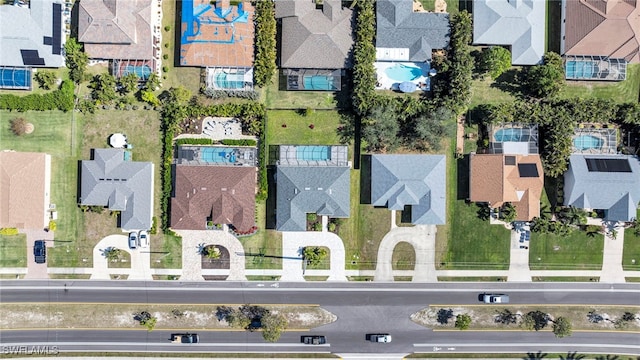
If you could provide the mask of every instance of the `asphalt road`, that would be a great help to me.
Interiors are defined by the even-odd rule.
[[[54,345],[63,350],[194,352],[310,352],[355,353],[470,352],[488,352],[571,351],[640,354],[640,336],[636,333],[575,333],[570,338],[558,339],[550,332],[435,332],[412,323],[409,315],[431,304],[479,304],[479,294],[484,292],[507,293],[514,304],[541,304],[640,305],[640,284],[570,284],[548,283],[514,284],[508,283],[441,283],[435,284],[319,283],[233,283],[127,282],[59,281],[0,281],[0,302],[57,302],[209,304],[317,304],[337,315],[338,321],[313,330],[311,333],[325,335],[329,344],[325,346],[306,346],[300,343],[301,332],[286,332],[276,344],[266,344],[259,333],[207,331],[199,331],[201,344],[184,345],[168,343],[169,333],[165,331],[74,331],[62,330],[0,331],[0,340],[3,347],[15,345]],[[376,344],[365,341],[366,333],[389,332],[394,338],[391,344]]]

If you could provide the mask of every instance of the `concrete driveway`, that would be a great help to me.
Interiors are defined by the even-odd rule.
[[[379,246],[374,281],[394,281],[392,265],[392,259],[393,251],[396,245],[401,242],[406,242],[414,247],[416,261],[413,273],[412,281],[417,282],[437,282],[437,277],[435,269],[435,237],[437,230],[436,225],[416,225],[412,227],[393,227],[390,232],[386,234]]]
[[[331,232],[325,231],[320,232],[312,231],[307,231],[303,232],[282,232],[283,260],[282,259],[283,268],[281,281],[305,281],[302,266],[302,248],[309,246],[324,246],[330,248],[330,267],[328,281],[346,281],[345,264],[345,250],[343,241],[339,236]],[[317,271],[324,273],[327,271]]]
[[[222,271],[228,274],[227,280],[234,281],[246,281],[245,270],[245,261],[244,248],[239,240],[228,232],[225,226],[225,230],[220,231],[212,230],[174,230],[178,235],[182,237],[182,271],[181,281],[204,281],[201,256],[199,252],[199,248],[201,244],[205,246],[210,245],[217,245],[225,247],[229,251],[230,259],[230,269]]]
[[[134,250],[129,249],[128,244],[128,235],[111,235],[104,238],[93,248],[93,270],[90,279],[101,279],[106,280],[110,279],[111,274],[124,274],[128,275],[128,280],[153,280],[150,268],[150,253],[149,249],[143,249],[139,248]],[[104,255],[104,250],[110,247],[114,247],[129,253],[131,259],[130,268],[108,268],[108,261]],[[154,240],[152,235],[151,241]]]
[[[37,264],[35,261],[34,250],[34,244],[36,240],[47,240],[45,241],[47,248],[54,247],[54,232],[51,231],[47,232],[42,229],[24,229],[20,232],[26,234],[27,258],[27,272],[24,279],[48,279],[49,277],[47,269],[47,263],[41,264]]]

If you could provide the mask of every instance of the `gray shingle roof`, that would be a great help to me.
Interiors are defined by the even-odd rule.
[[[352,62],[350,51],[354,43],[352,25],[353,13],[351,9],[343,8],[340,0],[324,0],[322,10],[316,10],[315,2],[311,0],[279,0],[275,2],[276,8],[276,17],[282,19],[282,33],[280,67],[285,68],[303,68],[334,69],[351,68]]]
[[[61,50],[64,46],[65,38],[62,17],[62,0],[39,0],[30,2],[30,8],[7,5],[0,5],[0,66],[26,66],[55,68],[64,66],[64,57]],[[37,65],[31,65],[25,62],[23,50],[37,51],[37,56],[43,64]],[[59,26],[54,30],[54,17]],[[54,14],[54,5],[59,11]]]
[[[148,230],[152,226],[154,165],[150,162],[142,162],[124,161],[124,149],[94,149],[92,160],[81,160],[81,190],[80,205],[106,206],[111,210],[121,211],[121,228],[128,230]]]
[[[350,167],[318,166],[278,166],[276,175],[277,191],[277,200],[276,229],[282,231],[306,231],[306,213],[314,213],[321,215],[325,215],[335,218],[347,218],[350,214]]]
[[[636,216],[636,210],[640,201],[640,161],[637,157],[625,155],[571,155],[569,169],[564,173],[565,186],[565,205],[581,208],[598,209],[606,210],[605,220],[616,221],[632,221]],[[632,172],[599,172],[589,171],[585,159],[627,159]]]
[[[540,63],[544,54],[545,46],[545,11],[546,2],[537,0],[474,0],[473,5],[473,40],[475,44],[496,45],[511,45],[512,65],[534,65]]]
[[[450,33],[449,15],[445,13],[435,13],[413,12],[413,0],[378,0],[376,5],[377,21],[376,48],[410,48],[409,61],[423,62],[431,59],[433,49],[443,49],[449,47]]]
[[[394,210],[403,210],[405,205],[412,205],[412,224],[445,224],[446,220],[446,157],[442,155],[372,155],[371,164],[371,201],[374,206],[384,206]]]

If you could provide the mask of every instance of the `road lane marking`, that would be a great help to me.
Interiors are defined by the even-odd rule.
[[[571,331],[574,333],[621,333],[640,334],[640,330],[636,331],[632,330],[611,330],[605,329],[583,330],[575,330],[575,329]],[[464,332],[532,332],[532,330],[524,329],[468,329]],[[460,329],[435,329],[435,328],[431,330],[434,332],[460,332]],[[542,329],[535,332],[552,332],[552,329]]]
[[[460,348],[471,347],[513,347],[522,346],[539,347],[543,348],[548,347],[586,346],[601,347],[611,348],[622,347],[627,348],[640,349],[640,345],[614,344],[595,344],[591,343],[587,344],[580,343],[580,344],[538,343],[515,343],[511,342],[507,344],[503,343],[488,343],[462,343],[450,344],[436,343],[438,344],[429,343],[413,344],[414,347],[429,347],[433,349],[437,348],[442,352],[442,348],[453,347],[457,347],[456,352],[466,352]]]

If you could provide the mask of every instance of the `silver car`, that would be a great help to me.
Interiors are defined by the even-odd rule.
[[[136,249],[138,246],[138,236],[137,232],[130,232],[129,235],[129,248],[132,249]]]

